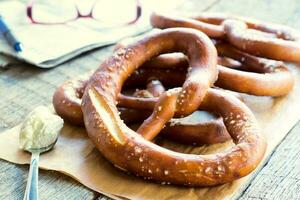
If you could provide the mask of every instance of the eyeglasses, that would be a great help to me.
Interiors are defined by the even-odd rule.
[[[31,22],[35,24],[44,24],[46,25],[63,24],[77,20],[80,18],[90,18],[98,21],[106,27],[111,27],[118,26],[129,25],[134,23],[141,17],[142,11],[139,0],[91,0],[93,1],[85,0],[29,0],[27,7],[27,15]]]

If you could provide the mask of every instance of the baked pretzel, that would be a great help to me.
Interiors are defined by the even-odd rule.
[[[187,95],[182,95],[179,98],[181,103],[178,106],[177,115],[183,116],[191,113],[191,110],[196,110],[197,106],[205,94],[204,90],[210,87],[215,81],[217,77],[217,73],[211,74],[210,73],[212,69],[207,70],[202,66],[206,64],[211,67],[216,64],[216,60],[211,59],[207,59],[207,60],[199,62],[190,72],[187,76],[192,75],[184,87],[186,90],[190,88],[195,93]],[[74,85],[78,84],[84,86],[84,81],[79,81],[79,83],[72,83],[72,81],[69,81],[60,88],[54,95],[54,105],[57,109],[58,113],[64,115],[64,113],[72,114],[68,112],[70,109],[74,111],[73,104],[69,103],[68,108],[61,104],[62,101],[63,105],[66,99],[64,95],[65,91],[71,92]],[[145,108],[152,109],[155,102],[150,99],[140,98],[140,100],[136,99],[136,97],[129,97],[118,93],[118,98],[121,104],[130,105],[134,105],[130,102],[136,102],[133,108]],[[200,52],[205,46],[200,46],[200,43],[190,48],[189,51],[196,50],[193,52],[197,52],[196,49],[200,53],[196,53],[189,52],[189,56],[190,55],[194,57],[204,54]],[[205,51],[207,55],[204,57],[211,57],[216,55],[216,51],[213,45],[209,51]],[[81,92],[84,87],[79,87],[79,88],[75,90],[76,94],[68,95],[73,97],[80,94],[76,92]],[[210,40],[205,36],[201,33],[205,39],[208,44],[212,44]],[[120,49],[117,54],[121,56],[123,49]],[[187,38],[186,41],[192,40],[195,36],[192,36],[192,38]],[[196,33],[198,32],[191,29],[188,31]],[[160,40],[161,44],[162,44],[166,41]],[[182,96],[189,99],[182,99]],[[113,70],[113,67],[110,67],[110,70]],[[68,115],[64,118],[68,119]],[[199,72],[204,71],[204,74]],[[191,36],[188,33],[187,36]],[[211,63],[205,63],[207,62],[213,62]],[[203,89],[199,89],[201,86]],[[74,117],[70,117],[71,120]],[[182,49],[178,49],[179,51]],[[177,34],[173,33],[175,35]],[[190,92],[190,90],[187,91]]]
[[[293,83],[293,78],[290,72],[285,68],[281,62],[273,61],[255,57],[241,52],[224,43],[217,42],[216,46],[220,55],[230,57],[240,61],[244,70],[250,70],[262,73],[270,73],[270,75],[261,74],[233,70],[218,66],[219,70],[219,78],[216,84],[218,86],[237,91],[244,92],[256,95],[265,95],[278,96],[286,94],[292,89]],[[166,54],[155,58],[143,65],[144,67],[133,74],[127,82],[132,85],[144,84],[149,80],[155,78],[163,81],[164,85],[175,86],[181,85],[184,81],[182,74],[186,74],[187,59],[181,54]],[[161,133],[164,133],[173,139],[183,142],[201,144],[223,142],[229,138],[229,137],[220,119],[210,121],[202,121],[198,123],[190,125],[177,123],[176,125],[171,127],[169,122]],[[84,86],[88,76],[84,79],[69,81],[59,88],[55,93],[53,102],[57,113],[70,122],[74,124],[81,125],[83,121],[80,106],[81,98],[84,88],[79,88]],[[120,95],[119,102],[119,106],[152,110],[156,101],[150,98],[146,99]],[[130,115],[127,115],[126,109],[121,109],[121,115],[123,120],[128,123],[138,121],[132,121],[132,119],[138,119],[143,120],[148,116],[149,112],[136,112],[131,110]],[[158,68],[179,68],[175,70],[155,69]],[[238,64],[231,64],[233,66],[238,69]]]
[[[196,144],[211,144],[227,141],[230,137],[225,128],[221,118],[209,118],[203,117],[196,123],[190,123],[186,124],[181,122],[180,120],[175,123],[171,122],[167,124],[163,134],[175,139],[184,137],[189,138],[181,141],[185,143]],[[56,90],[53,99],[54,108],[58,114],[71,123],[77,125],[82,125],[83,120],[80,106],[81,102],[81,97],[85,88],[86,82],[90,74],[68,81]],[[147,85],[147,90],[139,91],[143,93],[138,97],[158,97],[164,90],[164,88],[160,82],[154,79],[160,75],[155,71],[147,74],[143,73],[142,69],[140,73],[135,73],[134,75],[142,74],[141,78],[144,79],[137,82],[133,78],[132,85],[136,85],[138,82],[143,84],[147,81],[151,81]],[[119,110],[122,118],[126,123],[139,122],[144,119],[149,115],[149,111],[144,110],[140,111],[120,107]],[[144,109],[146,100],[141,98],[131,97],[124,95],[120,95],[119,102],[120,105],[129,105],[133,108],[139,108],[138,104]],[[150,105],[147,109],[153,109],[154,101],[150,101]],[[203,112],[201,116],[208,116]],[[179,78],[183,77],[181,73]],[[170,133],[174,130],[174,134]],[[136,103],[140,101],[141,103]]]
[[[300,62],[300,43],[298,40],[293,42],[292,38],[278,38],[278,36],[274,37],[273,35],[259,34],[255,32],[248,28],[247,24],[241,21],[233,20],[227,20],[223,22],[224,28],[226,33],[228,41],[235,46],[240,49],[249,53],[259,56],[278,60]],[[280,30],[277,31],[280,32]]]
[[[224,56],[235,59],[241,63],[240,67],[237,65],[232,68],[230,68],[218,65],[219,75],[215,85],[222,88],[244,93],[260,96],[272,96],[274,97],[286,95],[292,90],[294,83],[294,79],[292,74],[284,64],[283,62],[256,57],[241,51],[223,42],[218,42],[216,45],[219,56]],[[130,79],[136,82],[142,82],[145,78],[145,76],[151,76],[151,74],[156,74],[157,78],[162,81],[164,85],[170,85],[172,86],[181,84],[184,78],[180,75],[186,71],[188,63],[186,58],[184,62],[184,55],[176,54],[170,54],[155,58],[155,61],[153,65],[151,64],[152,60],[149,61],[146,66],[151,66],[158,69],[151,69],[145,68],[139,72],[138,76],[134,76]],[[168,71],[159,69],[167,66],[169,67]],[[173,66],[169,64],[165,65],[164,63],[172,63],[175,65]],[[177,66],[182,66],[178,71]],[[175,68],[177,70],[171,70]]]
[[[104,157],[119,168],[145,178],[166,183],[194,186],[209,186],[229,182],[246,175],[255,169],[263,157],[266,147],[266,143],[259,133],[255,118],[249,109],[236,98],[217,90],[209,89],[216,77],[216,66],[217,54],[211,41],[202,33],[188,29],[169,29],[149,36],[119,51],[104,61],[99,68],[89,80],[82,98],[82,109],[86,128],[89,136]],[[137,68],[146,61],[162,53],[168,53],[174,51],[187,53],[191,67],[183,87],[166,91],[159,97],[152,114],[141,126],[144,137],[128,128],[121,120],[116,105],[118,95],[126,78]],[[200,102],[202,108],[221,115],[228,130],[236,145],[227,151],[206,156],[184,154],[171,151],[149,142],[145,138],[151,138],[159,132],[165,123],[176,114],[189,114],[199,108]],[[143,132],[148,125],[153,124],[153,119],[156,123],[149,132]]]
[[[239,92],[262,96],[271,96],[275,97],[288,94],[292,90],[294,83],[294,79],[292,74],[285,66],[282,62],[255,57],[241,52],[233,48],[232,56],[240,55],[236,58],[241,61],[242,65],[239,70],[233,69],[218,65],[219,75],[215,85],[219,87]],[[168,69],[168,70],[156,68],[145,68],[140,70],[138,75],[135,75],[130,78],[129,82],[133,82],[137,83],[142,82],[149,76],[154,75],[166,85],[171,86],[179,86],[184,80],[182,74],[186,73],[187,62],[185,63],[180,70],[173,70],[173,68]],[[177,55],[175,56],[171,55],[168,57],[157,57],[156,63],[160,62],[160,66],[164,66],[164,61],[168,62],[168,59],[176,60]],[[150,109],[152,106],[142,106],[138,108]],[[122,103],[123,106],[134,103],[133,101],[126,103]],[[222,48],[226,49],[228,48],[219,46],[218,49]],[[228,50],[226,54],[232,54]],[[144,105],[141,101],[140,104]],[[151,61],[149,61],[150,66]]]
[[[219,76],[217,81],[215,84],[220,87],[231,90],[244,93],[261,96],[275,96],[273,97],[282,96],[287,94],[293,89],[294,83],[294,79],[292,73],[288,69],[283,62],[271,60],[263,58],[256,57],[247,53],[245,53],[227,44],[222,42],[215,44],[218,50],[218,54],[222,56],[226,56],[234,59],[242,63],[241,70],[237,70],[228,68],[222,66],[218,66],[219,72]]]
[[[193,28],[204,32],[210,37],[218,39],[227,39],[231,44],[244,51],[261,57],[271,58],[271,59],[287,61],[294,61],[296,62],[300,61],[300,34],[295,30],[289,27],[281,25],[261,22],[257,20],[222,14],[210,13],[204,13],[197,17],[190,18],[169,16],[163,14],[153,13],[151,17],[151,23],[153,27],[164,29],[174,27],[182,27]]]
[[[254,56],[241,51],[225,42],[219,41],[214,41],[218,52],[218,68],[219,72],[218,79],[215,85],[222,88],[258,96],[274,96],[274,97],[286,95],[292,90],[294,83],[294,79],[292,74],[288,69],[283,62],[271,60]],[[175,72],[162,70],[140,70],[137,74],[133,74],[133,76],[129,82],[132,80],[136,83],[143,82],[150,76],[156,76],[156,78],[162,81],[164,85],[179,86],[185,78],[181,74],[186,72],[188,62],[185,55],[178,53],[161,55],[149,61],[143,65],[143,68],[157,68],[176,69]],[[117,48],[125,47],[130,42],[135,41],[134,37],[123,41],[117,44]],[[204,21],[212,20],[210,22],[216,23],[221,21],[220,17],[215,19],[208,18]],[[258,28],[262,29],[263,26],[248,20],[249,24],[253,26],[257,24]],[[284,34],[286,37],[287,33]]]
[[[197,122],[194,121],[193,123],[180,120],[174,119],[167,123],[161,133],[171,139],[183,143],[195,145],[212,144],[224,142],[230,139],[230,137],[224,125],[222,118],[202,111],[198,111],[197,114],[198,115]],[[53,104],[57,114],[61,116],[64,120],[76,125],[83,126],[83,118],[81,108],[81,98],[90,74],[85,75],[87,76],[81,76],[66,82],[57,89],[53,97]],[[121,119],[126,123],[137,123],[143,121],[151,114],[150,110],[143,110],[136,109],[136,101],[144,100],[140,98],[148,98],[159,97],[165,89],[164,88],[160,81],[154,80],[147,84],[147,90],[141,90],[133,95],[139,98],[133,98],[123,95],[123,101],[127,101],[129,97],[133,101],[133,105],[129,106],[132,108],[118,107]],[[143,83],[155,74],[149,72],[147,77],[145,76],[144,70],[140,70],[142,75],[144,75],[139,83]],[[132,84],[137,83],[133,80],[137,77],[133,76],[132,75],[131,80]],[[127,102],[123,103],[121,97],[120,104],[131,104]],[[152,100],[151,109],[153,109],[155,103]],[[177,72],[175,76],[178,76]],[[180,77],[183,77],[181,73]]]

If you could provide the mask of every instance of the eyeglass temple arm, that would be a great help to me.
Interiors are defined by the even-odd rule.
[[[142,13],[142,7],[139,0],[136,0],[136,16],[134,20],[128,23],[129,24],[133,24],[141,17]]]
[[[29,0],[27,4],[26,11],[27,16],[31,21],[32,22],[34,23],[35,22],[33,18],[32,17],[32,8],[34,1],[35,0]]]

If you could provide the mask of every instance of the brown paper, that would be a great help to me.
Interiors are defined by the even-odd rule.
[[[165,185],[155,184],[122,172],[118,170],[103,158],[87,137],[85,131],[80,128],[76,128],[66,124],[63,129],[56,145],[52,151],[41,155],[40,162],[40,167],[44,169],[59,171],[72,177],[91,189],[117,199],[122,198],[145,200],[152,199],[158,199],[162,200],[171,199],[207,199],[227,199],[238,196],[249,183],[254,176],[255,172],[245,177],[234,182],[214,187],[200,188],[193,188]],[[253,111],[257,119],[268,142],[268,147],[264,162],[274,149],[296,123],[300,117],[300,103],[299,99],[300,93],[300,68],[295,66],[289,66],[296,78],[295,86],[292,92],[288,95],[281,98],[259,97],[249,96],[245,99],[247,104]],[[1,134],[0,135],[0,158],[15,163],[22,164],[29,163],[30,155],[18,149],[18,141],[19,125]],[[165,141],[160,141],[160,144],[174,150],[190,153],[206,154],[219,151],[232,145],[232,142],[195,148],[180,145]]]

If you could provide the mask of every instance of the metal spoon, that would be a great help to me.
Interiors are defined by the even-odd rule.
[[[58,136],[57,134],[57,137],[55,141],[51,144],[45,147],[37,148],[33,148],[25,150],[29,152],[32,154],[31,159],[29,172],[28,179],[25,192],[24,199],[25,200],[38,200],[38,169],[39,155],[52,149],[52,148],[55,144],[57,142]]]

